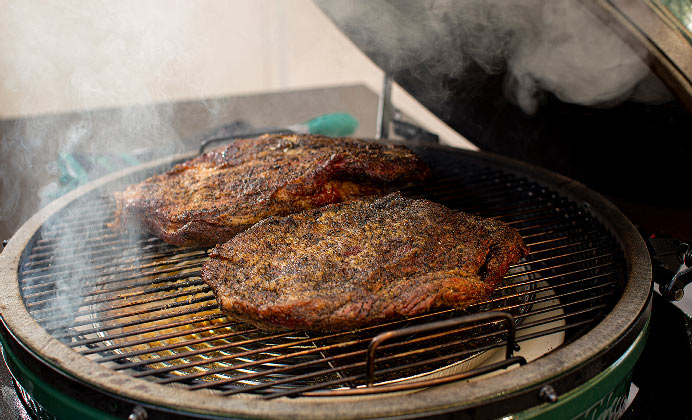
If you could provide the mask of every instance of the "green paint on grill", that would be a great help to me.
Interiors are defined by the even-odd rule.
[[[606,419],[619,417],[624,409],[629,392],[632,371],[644,348],[649,330],[649,320],[643,330],[627,351],[612,365],[595,377],[573,390],[558,397],[558,402],[544,404],[514,415],[503,417],[511,420],[536,419],[542,420],[553,419]],[[2,345],[6,362],[13,376],[24,390],[42,407],[30,407],[40,419],[70,419],[79,418],[83,420],[96,419],[114,419],[118,418],[73,399],[44,383],[39,377],[20,362],[9,349],[1,334],[0,341]]]
[[[75,419],[86,420],[95,419],[112,420],[121,419],[105,412],[94,408],[67,396],[55,388],[48,385],[37,375],[18,360],[9,348],[2,334],[0,334],[0,342],[2,346],[5,361],[13,377],[21,387],[20,391],[26,392],[38,405],[32,404],[26,407],[34,418],[50,420],[68,420]]]
[[[580,386],[562,395],[558,395],[558,401],[554,403],[546,403],[514,415],[505,418],[515,420],[534,419],[541,420],[564,419],[581,420],[618,418],[623,413],[629,393],[633,367],[644,349],[649,330],[649,321],[648,320],[642,331],[635,341],[618,360],[602,372]]]

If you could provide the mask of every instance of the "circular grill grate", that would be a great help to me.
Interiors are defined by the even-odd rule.
[[[107,225],[113,221],[113,204],[107,192],[82,197],[47,221],[24,250],[19,276],[24,303],[35,320],[55,337],[79,353],[114,370],[159,383],[180,385],[189,389],[210,389],[225,395],[239,394],[270,398],[286,395],[334,395],[337,389],[362,387],[366,380],[366,348],[371,339],[379,333],[463,315],[451,309],[348,332],[321,334],[302,332],[269,333],[228,319],[219,312],[212,292],[200,279],[200,268],[206,258],[206,249],[172,247],[153,237],[128,237],[112,231]],[[488,301],[471,306],[466,313],[500,310],[514,314],[519,343],[539,337],[563,334],[568,341],[580,336],[604,317],[616,300],[623,281],[624,261],[616,241],[585,207],[528,178],[463,155],[440,149],[415,150],[433,169],[434,178],[425,185],[401,191],[406,196],[423,197],[466,212],[500,219],[519,230],[531,254],[510,268],[504,282]],[[382,346],[377,354],[375,378],[378,384],[447,375],[470,368],[506,343],[506,328],[496,321],[407,336]],[[140,173],[140,180],[151,174]]]

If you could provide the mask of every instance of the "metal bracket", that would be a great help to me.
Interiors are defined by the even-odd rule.
[[[147,420],[148,418],[148,413],[142,406],[138,405],[136,406],[135,406],[132,412],[128,417],[128,420]]]
[[[557,402],[558,398],[557,394],[554,388],[550,385],[544,385],[539,391],[539,398],[545,402],[553,403]]]
[[[439,144],[439,136],[418,126],[401,120],[397,118],[396,114],[393,122],[394,128],[394,132],[401,137],[411,140],[417,140]]]
[[[378,103],[377,126],[376,139],[387,139],[389,136],[389,131],[390,123],[394,115],[391,100],[391,96],[392,76],[385,73],[382,90],[380,94]]]
[[[677,300],[681,300],[684,295],[684,288],[687,284],[692,283],[692,246],[688,243],[678,240],[670,238],[660,238],[654,237],[649,239],[648,242],[652,255],[652,259],[654,263],[654,280],[660,285],[659,289],[663,297],[670,301]]]
[[[376,139],[385,139],[389,138],[390,132],[390,126],[393,125],[395,134],[409,140],[417,140],[434,143],[439,143],[439,136],[436,134],[416,125],[402,120],[402,113],[393,106],[391,99],[391,92],[393,80],[391,75],[385,74],[381,91],[379,97],[378,106]]]

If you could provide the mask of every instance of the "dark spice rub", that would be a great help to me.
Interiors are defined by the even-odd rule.
[[[209,261],[204,264],[201,277],[214,290],[221,309],[232,317],[268,329],[292,329],[325,331],[351,329],[393,319],[419,314],[438,307],[463,308],[488,297],[502,279],[510,265],[526,255],[527,251],[518,232],[500,221],[472,216],[426,200],[413,200],[394,193],[382,198],[351,201],[286,216],[266,219],[211,251]]]
[[[427,165],[412,152],[403,146],[382,144],[347,138],[331,138],[313,135],[267,135],[258,138],[238,140],[174,167],[166,173],[154,176],[115,195],[117,208],[115,227],[135,221],[147,231],[172,244],[194,246],[211,246],[225,242],[236,234],[268,216],[288,214],[365,196],[385,193],[386,189],[425,179],[431,174]]]

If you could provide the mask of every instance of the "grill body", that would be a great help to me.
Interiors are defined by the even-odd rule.
[[[629,393],[633,367],[644,348],[648,332],[648,323],[642,332],[620,358],[588,381],[571,389],[560,395],[555,403],[546,402],[512,415],[515,419],[562,418],[615,418],[624,411]],[[80,418],[87,419],[122,418],[113,416],[115,406],[121,410],[121,416],[127,415],[127,409],[132,408],[131,414],[137,412],[137,408],[142,406],[119,402],[104,408],[86,404],[72,395],[63,392],[46,380],[46,375],[40,377],[21,361],[19,356],[11,349],[11,345],[0,335],[5,361],[15,381],[15,389],[26,409],[34,418],[44,420]],[[182,418],[197,417],[193,414],[185,414],[147,407],[153,418]],[[419,413],[422,418],[474,418],[467,410],[434,415],[430,412]],[[57,377],[58,384],[64,385],[66,379]],[[417,416],[404,415],[405,419]],[[98,396],[99,400],[104,400],[103,396]],[[543,386],[537,393],[541,393]]]
[[[154,416],[193,415],[268,417],[364,417],[409,416],[452,413],[495,417],[543,405],[540,389],[549,382],[560,395],[575,390],[621,359],[636,360],[644,339],[650,299],[651,281],[649,257],[638,233],[614,207],[576,182],[506,158],[422,145],[415,150],[433,167],[433,183],[404,191],[407,196],[423,196],[461,210],[502,219],[518,228],[532,251],[528,258],[511,268],[504,286],[488,301],[474,306],[473,311],[505,310],[516,317],[519,344],[537,337],[563,335],[567,344],[528,365],[473,382],[457,381],[429,388],[424,381],[451,375],[447,368],[506,345],[506,331],[497,325],[471,326],[472,335],[455,330],[440,333],[429,339],[407,338],[375,359],[375,387],[367,389],[365,346],[377,333],[461,315],[448,310],[353,333],[319,336],[304,333],[268,334],[228,321],[217,311],[213,297],[198,278],[206,250],[173,248],[153,238],[121,238],[106,229],[113,210],[105,192],[160,170],[189,155],[158,161],[103,178],[51,204],[20,229],[2,255],[2,283],[12,293],[1,300],[7,348],[21,361],[39,360],[45,376],[74,385],[71,397],[79,400],[96,392],[107,403],[102,412],[126,416],[136,404],[145,406]],[[55,241],[72,242],[67,259],[54,248]],[[402,388],[418,388],[416,393],[393,392]],[[75,294],[75,286],[87,283],[89,287]],[[406,370],[391,367],[406,364]]]

